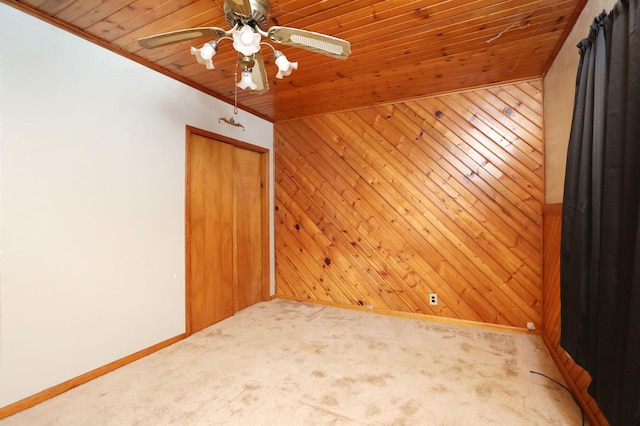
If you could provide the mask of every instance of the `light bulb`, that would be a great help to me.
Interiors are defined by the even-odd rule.
[[[241,32],[241,40],[243,44],[247,45],[251,45],[254,39],[253,34],[251,31],[246,30],[248,27],[245,26]]]
[[[233,45],[234,49],[246,56],[252,55],[260,50],[260,42],[261,36],[249,26],[245,25],[239,29],[234,30],[232,35],[233,37]]]

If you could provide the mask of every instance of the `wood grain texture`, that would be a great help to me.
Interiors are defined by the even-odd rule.
[[[262,198],[263,186],[261,181],[262,173],[262,159],[260,153],[238,148],[234,148],[234,164],[233,165],[234,193],[233,205],[234,213],[234,252],[235,266],[236,306],[234,310],[238,311],[263,300],[263,246],[262,241],[263,225],[262,220],[267,211],[263,211]]]
[[[196,332],[232,315],[235,311],[235,285],[234,280],[235,262],[233,250],[234,211],[233,207],[234,195],[234,145],[216,141],[198,134],[191,134],[187,141],[187,227],[187,275],[188,289],[187,300],[190,301],[189,332]]]
[[[542,233],[543,161],[541,81],[534,81],[282,122],[275,125],[276,221],[275,226],[277,295],[284,297],[429,315],[525,328],[528,321],[542,327]],[[428,304],[430,292],[439,294],[438,306]]]
[[[247,92],[239,92],[239,103],[245,109],[276,122],[289,119],[388,103],[498,83],[540,78],[547,69],[584,5],[585,0],[454,0],[435,2],[420,1],[336,0],[319,2],[312,0],[271,0],[270,25],[282,25],[314,31],[349,40],[353,54],[344,62],[296,48],[278,45],[291,61],[299,62],[299,69],[284,80],[277,79],[271,49],[265,48],[264,53],[271,91],[257,97]],[[190,46],[200,46],[209,39],[187,41],[153,50],[142,49],[137,42],[139,38],[165,32],[196,27],[228,27],[222,8],[223,0],[28,0],[1,0],[9,4],[224,100],[233,101],[237,55],[228,41],[223,41],[214,59],[215,69],[209,70],[197,63],[189,51]]]
[[[186,307],[187,333],[191,334],[232,315],[237,311],[258,302],[269,298],[270,266],[270,240],[268,183],[269,169],[269,154],[267,150],[247,143],[187,126],[186,137],[186,197],[185,201],[186,237]]]
[[[599,409],[596,402],[588,393],[588,387],[591,381],[589,374],[577,364],[573,360],[560,346],[561,320],[560,311],[561,307],[560,292],[560,256],[562,213],[561,205],[557,204],[544,207],[544,267],[543,300],[544,310],[543,333],[544,340],[552,356],[565,380],[593,426],[610,425]]]

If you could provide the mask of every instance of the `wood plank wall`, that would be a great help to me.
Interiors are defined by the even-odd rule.
[[[414,313],[520,327],[532,321],[538,329],[542,326],[542,209],[544,185],[543,154],[542,83],[538,80],[276,123],[275,128],[275,230],[276,284],[279,297]],[[438,294],[439,305],[429,305],[429,293]]]
[[[554,360],[568,385],[571,389],[576,399],[582,407],[592,426],[604,425],[610,425],[601,412],[596,402],[588,393],[588,387],[591,381],[590,375],[578,365],[572,359],[560,346],[560,327],[561,323],[560,310],[560,253],[562,210],[562,205],[553,205],[544,207],[544,288],[543,295],[544,315],[543,338]]]

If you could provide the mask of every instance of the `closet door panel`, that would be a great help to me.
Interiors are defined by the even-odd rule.
[[[236,309],[241,310],[262,300],[263,290],[263,271],[262,216],[267,213],[262,211],[263,204],[262,200],[263,186],[262,154],[257,152],[239,148],[235,148],[234,157],[234,216],[235,220],[234,251],[236,266]]]
[[[233,174],[234,146],[193,134],[188,145],[187,184],[187,217],[189,232],[187,240],[188,276],[189,283],[188,288],[190,332],[195,332],[224,319],[234,314],[233,210],[234,191]]]

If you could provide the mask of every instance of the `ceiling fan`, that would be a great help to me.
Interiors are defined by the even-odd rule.
[[[145,37],[137,40],[142,47],[151,49],[198,38],[208,38],[212,39],[199,48],[191,47],[191,52],[196,58],[197,62],[205,65],[207,69],[214,69],[212,59],[217,51],[222,40],[232,40],[234,49],[239,53],[237,63],[242,71],[241,80],[235,85],[242,89],[250,89],[252,93],[260,94],[269,90],[261,46],[268,46],[274,51],[274,61],[278,68],[276,78],[280,79],[291,74],[298,66],[298,62],[289,62],[284,54],[262,39],[263,37],[277,44],[301,48],[342,60],[346,59],[351,52],[350,43],[344,40],[315,32],[280,26],[267,26],[271,9],[270,0],[224,0],[224,10],[226,21],[232,29],[226,30],[216,27],[205,27],[179,30]]]

